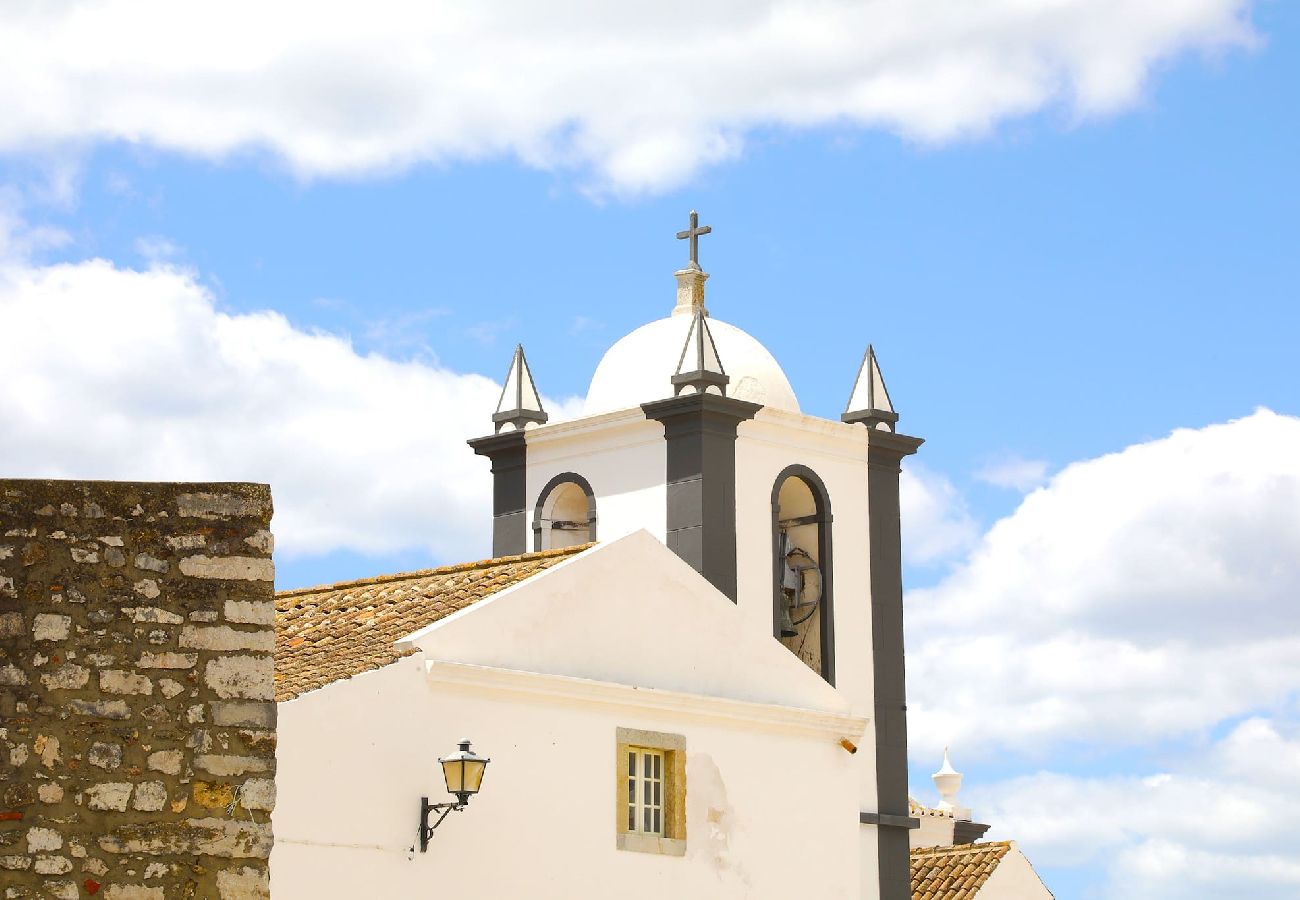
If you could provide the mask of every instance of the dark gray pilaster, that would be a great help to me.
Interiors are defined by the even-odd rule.
[[[899,488],[900,459],[917,451],[922,440],[869,427],[868,432],[868,508],[873,659],[876,778],[879,823],[877,827],[880,888],[880,900],[911,900],[908,826],[899,823],[909,821],[906,717]]]
[[[739,423],[753,417],[761,405],[716,395],[695,393],[641,405],[647,417],[663,423],[666,443],[667,521],[667,545],[734,602],[737,594],[735,484],[735,442]]]
[[[524,431],[512,431],[467,441],[476,454],[489,457],[493,476],[493,529],[492,552],[494,557],[515,555],[527,552],[528,519],[526,509],[526,441]]]

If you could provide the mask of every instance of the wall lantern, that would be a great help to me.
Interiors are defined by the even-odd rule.
[[[457,798],[455,802],[431,804],[426,796],[421,798],[421,816],[419,830],[421,852],[427,852],[427,848],[434,831],[450,812],[463,810],[468,804],[470,798],[479,791],[486,766],[490,759],[480,757],[471,750],[471,740],[459,741],[459,750],[439,760],[445,779],[447,792]],[[430,814],[437,811],[442,813],[433,824],[429,824]]]

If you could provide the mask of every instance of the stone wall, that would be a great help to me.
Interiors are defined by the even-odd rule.
[[[270,815],[275,798],[274,612],[270,490],[265,485],[128,483],[0,480],[0,897],[129,900],[266,898],[268,860],[272,842]]]

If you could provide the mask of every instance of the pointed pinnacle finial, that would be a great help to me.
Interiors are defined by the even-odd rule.
[[[492,418],[497,433],[507,429],[522,430],[530,424],[544,424],[549,418],[544,409],[525,356],[522,342],[516,346],[496,410]]]
[[[858,372],[846,409],[840,419],[847,423],[860,423],[872,428],[894,431],[899,417],[892,404],[872,345],[869,344]]]
[[[696,309],[686,339],[676,372],[671,378],[675,396],[690,388],[699,393],[704,393],[712,386],[720,395],[726,396],[726,386],[730,380],[723,367],[713,338],[707,322],[706,313],[702,307]]]

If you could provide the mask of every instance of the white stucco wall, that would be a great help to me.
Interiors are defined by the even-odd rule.
[[[1011,842],[1011,848],[999,863],[993,873],[977,893],[976,900],[1052,900],[1053,896],[1041,880],[1015,842]]]
[[[556,475],[572,471],[587,478],[597,499],[598,539],[606,542],[642,528],[664,541],[666,530],[666,448],[661,424],[647,420],[639,408],[530,430],[528,434],[526,488],[528,501],[528,547],[532,549],[534,511],[543,487]]]
[[[280,899],[451,896],[472,898],[675,897],[857,898],[856,806],[849,783],[856,777],[850,759],[828,736],[713,723],[705,716],[639,709],[634,705],[530,697],[426,683],[419,657],[285,704],[281,711],[279,797],[274,823],[277,839],[271,867],[273,895]],[[615,729],[620,726],[683,734],[687,749],[687,854],[680,859],[615,849]],[[412,853],[420,795],[445,800],[436,758],[467,736],[491,759],[482,794],[438,829],[427,854]],[[796,790],[790,784],[790,760],[799,760]]]
[[[919,816],[920,827],[909,832],[909,842],[911,848],[953,846],[955,822],[951,816],[936,814],[927,814]]]
[[[436,625],[417,638],[422,653],[281,704],[276,845],[272,862],[273,895],[278,898],[452,896],[471,898],[676,897],[741,898],[859,898],[858,762],[838,745],[841,736],[859,740],[864,722],[847,714],[843,700],[767,636],[757,641],[743,625],[739,610],[653,537],[644,532],[591,550]],[[620,726],[685,735],[687,763],[687,853],[679,859],[616,849],[615,731]],[[427,854],[412,853],[420,795],[445,800],[436,759],[467,737],[491,760],[481,795],[439,829]]]
[[[836,688],[858,714],[868,717],[874,707],[868,553],[866,438],[860,428],[806,416],[763,409],[755,419],[740,426],[737,447],[738,602],[758,632],[771,636],[772,582],[771,491],[780,472],[794,463],[807,466],[821,478],[829,495],[832,517],[833,595]],[[875,811],[874,745],[869,729],[855,759],[863,771],[859,799],[862,811]]]

